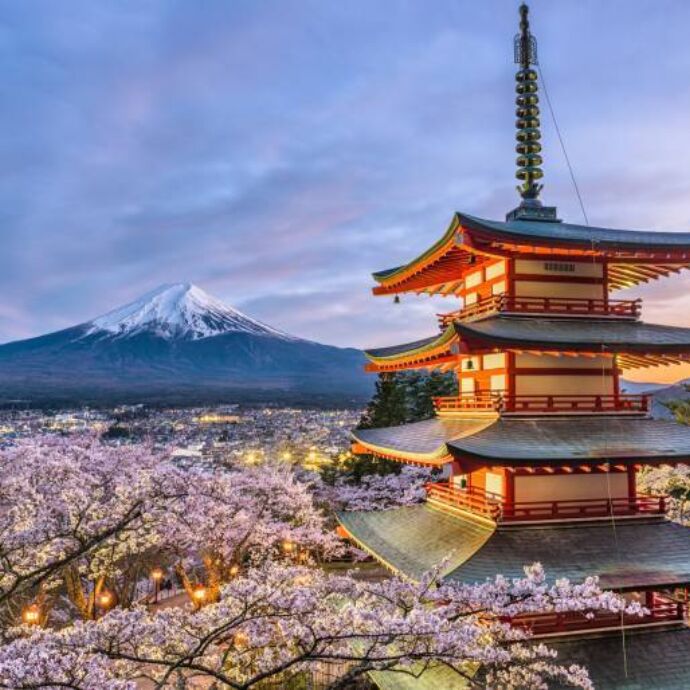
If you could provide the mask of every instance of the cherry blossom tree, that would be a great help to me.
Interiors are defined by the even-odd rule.
[[[210,601],[218,598],[220,586],[246,564],[280,556],[294,561],[331,556],[340,545],[332,531],[326,530],[323,514],[315,508],[308,488],[295,480],[289,468],[267,464],[260,468],[212,469],[174,465],[165,451],[155,452],[145,444],[114,446],[101,443],[96,436],[73,435],[68,437],[42,436],[20,442],[0,452],[0,610],[6,622],[16,621],[19,609],[40,594],[45,611],[59,596],[66,597],[77,616],[92,620],[98,613],[98,603],[107,586],[110,605],[129,606],[135,601],[136,585],[145,581],[152,564],[173,563],[190,595],[196,582],[204,583]]]
[[[284,465],[266,463],[258,467],[244,467],[233,470],[221,469],[213,471],[191,468],[178,478],[186,487],[185,493],[168,511],[161,533],[161,540],[174,554],[174,567],[188,593],[192,596],[195,582],[203,581],[207,594],[205,600],[215,601],[219,598],[221,585],[229,581],[243,568],[271,559],[285,559],[303,562],[335,556],[342,548],[333,531],[326,528],[326,518],[315,506],[312,495],[306,485],[296,480],[292,469]]]
[[[40,592],[44,595],[62,585],[79,613],[86,618],[93,618],[95,600],[108,575],[113,575],[126,560],[151,548],[155,541],[153,528],[178,487],[172,482],[160,455],[146,445],[126,446],[115,448],[104,445],[93,435],[56,436],[46,435],[22,440],[0,452],[0,611],[11,614],[17,603]]]
[[[322,485],[318,490],[319,495],[341,509],[348,511],[363,510],[383,510],[406,505],[411,505],[422,502],[426,496],[424,485],[431,480],[432,470],[406,465],[399,472],[381,475],[373,474],[365,476],[357,483],[351,482],[347,476],[336,480],[333,486]]]
[[[663,465],[658,467],[645,468],[639,477],[639,489],[645,493],[669,495],[668,510],[670,518],[686,525],[690,523],[690,516],[688,508],[690,504],[690,467],[681,464],[674,466]]]
[[[191,687],[200,680],[219,688],[249,689],[270,681],[282,686],[319,668],[330,670],[329,690],[345,689],[351,681],[371,671],[418,675],[439,665],[481,686],[512,688],[547,688],[552,681],[574,687],[592,688],[585,670],[576,666],[564,667],[545,645],[531,642],[525,629],[510,624],[508,620],[521,614],[550,611],[581,611],[585,616],[596,610],[639,612],[639,605],[628,605],[616,595],[601,592],[594,578],[576,586],[564,580],[549,585],[540,566],[527,567],[524,579],[509,580],[503,577],[475,586],[438,583],[436,573],[430,573],[417,584],[395,577],[380,583],[362,582],[350,576],[331,576],[319,569],[269,562],[251,568],[222,588],[219,601],[195,611],[179,608],[152,612],[142,608],[114,610],[98,621],[81,621],[62,630],[16,630],[17,638],[0,648],[0,687],[18,690],[56,686],[85,690],[134,690],[136,679],[149,678],[158,689]]]

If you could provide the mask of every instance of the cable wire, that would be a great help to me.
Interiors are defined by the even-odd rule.
[[[573,184],[586,225],[590,225],[584,204],[571,162],[566,149],[564,141],[555,113],[550,97],[542,69],[540,64],[536,64],[538,69],[545,97],[560,145],[562,151],[568,168],[571,180]]]

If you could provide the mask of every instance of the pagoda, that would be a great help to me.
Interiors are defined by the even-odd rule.
[[[461,308],[438,316],[438,331],[423,340],[367,351],[368,371],[381,373],[420,369],[455,372],[458,395],[435,400],[435,418],[396,427],[352,431],[353,451],[440,469],[441,480],[428,485],[426,503],[387,511],[340,513],[341,532],[392,570],[414,578],[445,561],[444,578],[460,582],[480,582],[499,574],[520,578],[526,564],[541,562],[549,578],[599,576],[602,586],[646,603],[650,614],[627,621],[602,615],[589,619],[579,614],[546,614],[519,621],[560,651],[563,662],[581,662],[589,666],[596,688],[690,688],[690,632],[684,622],[690,574],[690,530],[666,519],[666,497],[639,493],[636,478],[643,467],[690,462],[690,427],[655,417],[651,398],[622,392],[621,376],[625,371],[690,361],[690,329],[643,323],[641,299],[615,300],[615,291],[675,274],[690,266],[690,233],[610,229],[567,223],[540,200],[542,172],[536,40],[530,31],[527,5],[520,6],[520,32],[515,36],[517,156],[520,203],[500,222],[457,212],[442,237],[410,263],[375,273],[374,295],[428,294],[461,298]]]

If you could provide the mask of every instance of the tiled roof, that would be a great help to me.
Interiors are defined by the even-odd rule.
[[[442,459],[450,454],[470,455],[503,461],[514,464],[518,462],[597,461],[608,459],[677,459],[690,457],[690,427],[672,421],[629,417],[611,417],[581,416],[577,417],[536,417],[530,418],[494,417],[440,417],[401,426],[352,431],[352,437],[374,451],[407,459],[431,462]]]
[[[476,554],[450,574],[449,578],[469,583],[491,578],[498,573],[517,578],[523,574],[523,565],[541,562],[549,579],[564,578],[579,581],[590,575],[600,576],[602,586],[611,589],[632,589],[641,587],[672,586],[690,582],[690,529],[665,520],[648,521],[618,521],[615,525],[610,522],[585,525],[562,525],[525,527],[498,530]]]
[[[374,555],[377,559],[395,571],[416,579],[429,570],[440,564],[444,559],[449,559],[444,572],[451,572],[481,548],[492,535],[493,528],[468,520],[460,519],[433,509],[424,504],[389,510],[367,512],[363,511],[338,513],[338,518],[341,524],[358,544]]]
[[[514,462],[520,461],[533,462],[538,461],[665,458],[669,459],[690,457],[690,427],[673,421],[639,418],[585,416],[561,418],[518,418],[502,417],[471,435],[450,439],[447,444],[451,452],[462,453]],[[391,437],[397,436],[394,428],[389,428],[387,434]]]
[[[536,526],[494,530],[470,519],[448,514],[423,504],[385,511],[340,513],[338,519],[354,540],[388,566],[413,578],[418,578],[445,558],[449,559],[445,570],[448,578],[468,583],[480,582],[499,574],[511,577],[522,577],[524,566],[536,562],[542,563],[550,580],[565,577],[578,582],[591,575],[599,575],[604,588],[620,589],[671,586],[690,583],[690,529],[663,520],[569,525]]]
[[[547,645],[559,654],[555,662],[568,666],[575,664],[586,667],[596,690],[688,690],[690,686],[690,628],[675,628],[668,630],[626,630],[625,637],[620,633],[608,633],[561,640],[548,640]],[[419,678],[384,672],[370,675],[380,690],[454,690],[468,687],[468,683],[451,671],[438,667],[422,673]],[[555,690],[564,690],[571,687],[556,684],[552,686]]]
[[[366,355],[371,358],[378,359],[396,356],[400,354],[406,353],[410,354],[418,350],[426,349],[431,345],[437,342],[441,343],[444,334],[441,334],[411,342],[393,346],[370,349],[365,351]]]
[[[671,249],[690,249],[690,233],[627,230],[604,228],[557,222],[519,220],[506,222],[486,220],[458,212],[457,216],[462,227],[471,230],[477,230],[505,236],[514,240],[524,238],[535,240],[555,241],[577,245],[594,245],[595,249],[618,248],[651,248],[658,247]]]
[[[579,664],[588,668],[594,687],[599,690],[687,690],[690,686],[690,628],[678,628],[673,630],[642,631],[626,631],[625,638],[619,633],[559,641],[549,641],[548,645],[558,652],[558,662],[565,664]]]
[[[685,328],[648,324],[638,321],[525,317],[497,316],[480,321],[455,323],[456,330],[461,339],[484,342],[493,344],[518,345],[543,351],[551,348],[576,350],[588,348],[603,352],[621,352],[625,353],[644,352],[682,352],[690,350],[690,328]]]
[[[372,449],[413,459],[418,456],[419,460],[431,461],[448,456],[447,440],[460,438],[477,432],[489,425],[494,420],[485,418],[433,418],[423,421],[399,426],[374,429],[354,430],[351,435],[357,441]]]

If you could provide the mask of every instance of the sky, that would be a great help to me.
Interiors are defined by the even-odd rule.
[[[436,312],[456,308],[454,301],[405,296],[400,305],[371,295],[371,272],[406,262],[441,236],[456,210],[500,220],[515,204],[513,45],[519,0],[203,0],[21,0],[0,0],[0,343],[33,336],[85,322],[166,282],[192,282],[250,315],[296,335],[328,343],[360,347],[394,344],[434,334]],[[537,0],[531,3],[532,32],[538,37],[540,63],[591,224],[604,226],[678,231],[690,229],[690,41],[690,3],[683,0]],[[545,202],[557,206],[562,219],[580,223],[582,216],[548,110],[542,102]],[[645,321],[690,326],[689,273],[617,295],[643,296]],[[690,368],[645,373],[646,379],[671,380],[690,374]]]

